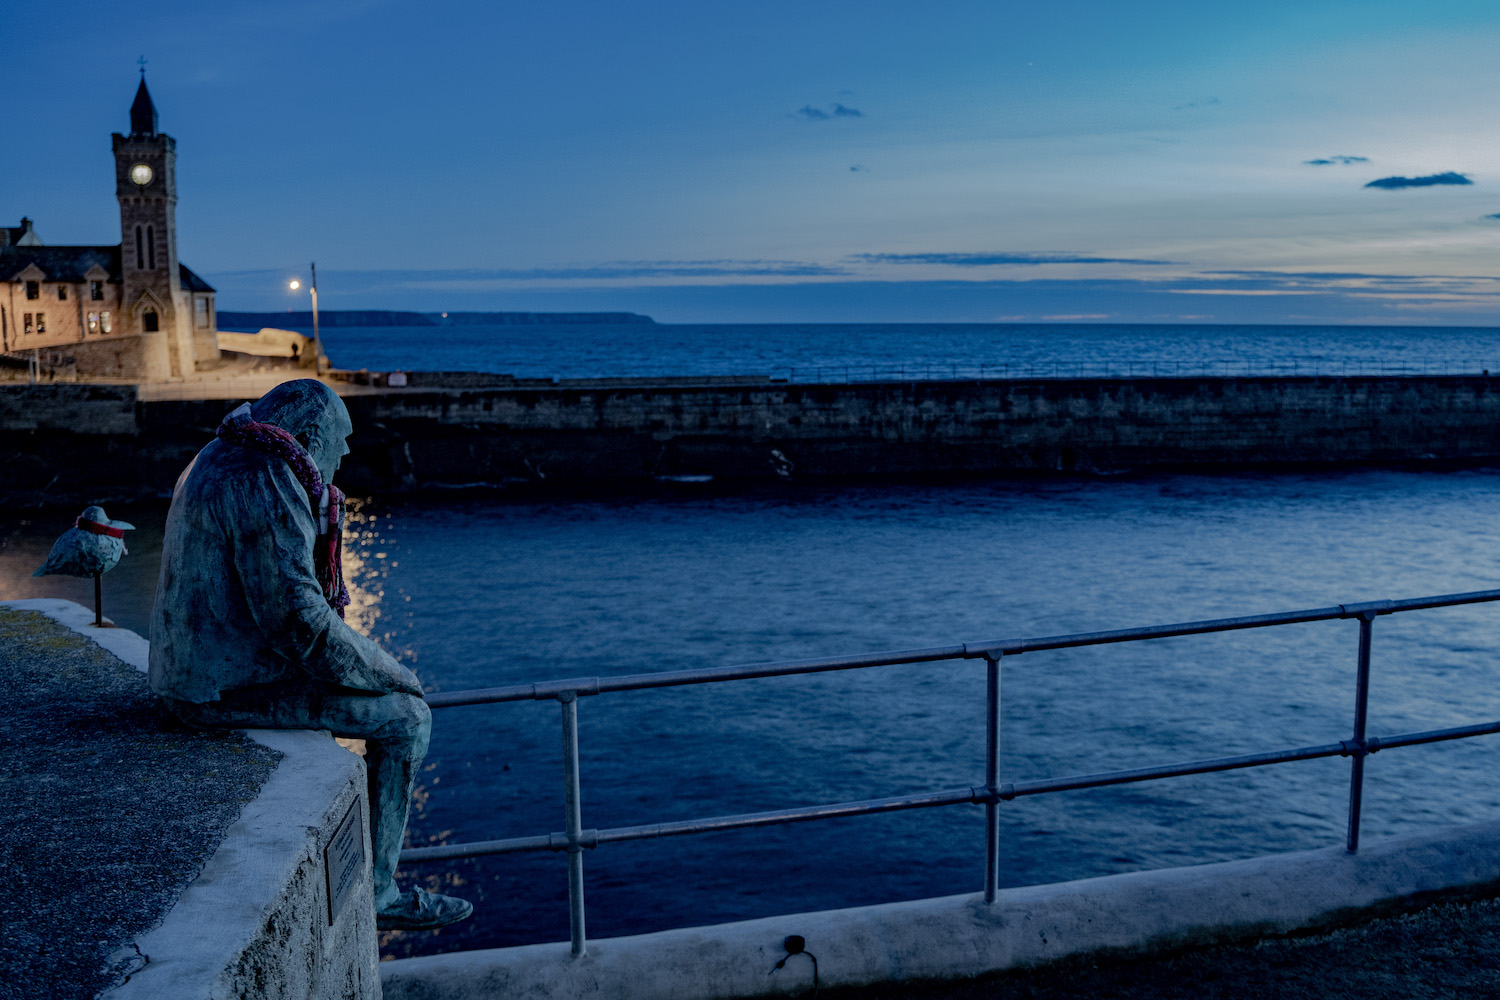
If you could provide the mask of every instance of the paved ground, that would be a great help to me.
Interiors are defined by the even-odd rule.
[[[237,733],[205,734],[186,730],[166,716],[141,673],[78,634],[36,612],[0,607],[0,802],[0,997],[90,998],[142,964],[130,942],[157,923],[217,847],[223,835],[275,766],[278,754]]]
[[[959,984],[934,984],[853,991],[824,991],[823,1000],[1072,1000],[1243,1000],[1248,997],[1281,1000],[1413,1000],[1500,997],[1500,900],[1441,903],[1411,914],[1383,918],[1318,935],[1212,948],[1167,958],[1067,963],[1043,970],[995,975]]]

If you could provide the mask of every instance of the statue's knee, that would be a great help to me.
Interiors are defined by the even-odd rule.
[[[390,728],[399,731],[402,742],[412,747],[417,754],[424,754],[429,741],[431,729],[431,710],[424,700],[415,696],[406,694],[391,695],[397,707],[397,718],[393,720]]]

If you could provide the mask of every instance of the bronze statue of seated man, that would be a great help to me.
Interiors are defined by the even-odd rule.
[[[348,599],[339,564],[343,495],[328,483],[345,453],[352,425],[342,400],[322,382],[305,379],[285,383],[226,417],[215,439],[200,451],[177,481],[166,523],[160,576],[150,631],[150,684],[180,719],[197,727],[327,729],[337,736],[365,740],[373,848],[374,899],[378,926],[383,929],[428,929],[459,921],[473,912],[468,901],[415,888],[403,894],[394,881],[414,782],[428,746],[431,720],[421,684],[412,672],[342,619]]]

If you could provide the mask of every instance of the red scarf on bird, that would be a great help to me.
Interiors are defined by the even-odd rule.
[[[80,529],[93,533],[120,539],[124,539],[124,529],[116,528],[103,523],[84,518],[80,515],[75,521],[74,526]]]

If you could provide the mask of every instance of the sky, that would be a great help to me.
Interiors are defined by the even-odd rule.
[[[0,225],[30,216],[47,244],[117,242],[110,132],[127,130],[142,55],[163,131],[178,140],[180,258],[218,287],[220,310],[307,309],[286,281],[317,261],[321,308],[644,312],[663,322],[1200,322],[1500,325],[1500,5],[1465,0],[1207,3],[1102,0],[808,3],[409,1],[72,3],[66,18],[31,0],[0,0],[0,40],[11,96],[0,108]]]

